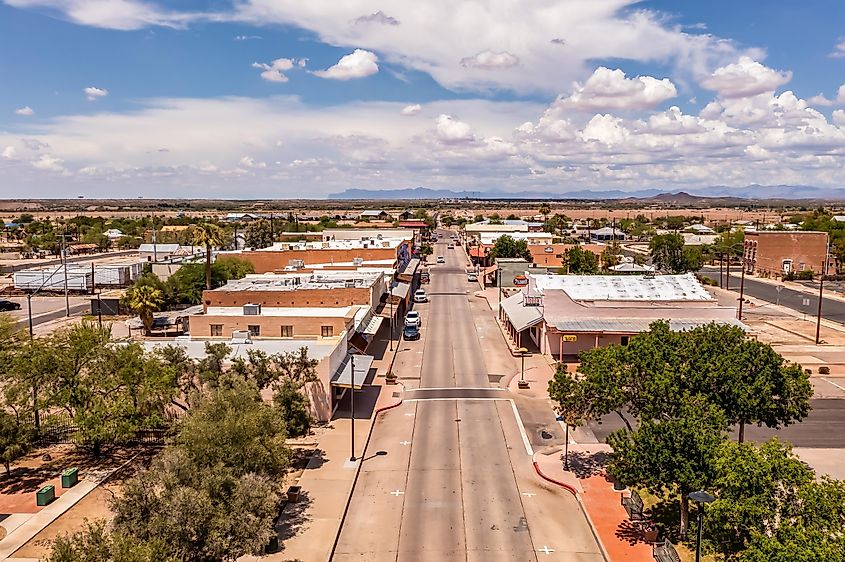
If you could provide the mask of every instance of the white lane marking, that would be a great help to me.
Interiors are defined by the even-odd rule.
[[[845,387],[842,386],[826,378],[822,377],[822,381],[823,380],[828,383],[843,391],[845,391]]]
[[[419,388],[409,389],[405,392],[423,391],[432,390],[430,391],[443,390],[476,390],[487,391],[491,390],[498,391],[504,391],[508,389],[497,387],[421,387]]]
[[[403,415],[410,417],[412,417],[416,415],[413,413],[406,413]]]
[[[551,554],[551,553],[555,552],[555,550],[550,548],[549,547],[544,545],[544,546],[536,551],[541,552],[542,552],[547,555]]]
[[[516,421],[527,453],[529,456],[533,456],[534,452],[529,441],[527,434],[522,421],[515,403],[512,399],[510,401]]]
[[[404,495],[404,491],[401,491],[397,489],[389,494],[393,495],[398,498],[400,495]]]
[[[412,399],[405,399],[404,402],[423,402],[446,401],[507,401],[511,404],[514,415],[526,452],[529,456],[533,456],[534,452],[529,440],[524,426],[515,403],[513,399],[499,398],[440,398],[418,399],[410,398]]]
[[[530,498],[536,496],[536,494],[534,493],[527,492],[523,492],[522,495]]]
[[[409,441],[405,440],[400,442],[401,445],[406,446],[412,443]]]

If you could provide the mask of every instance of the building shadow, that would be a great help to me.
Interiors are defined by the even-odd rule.
[[[355,402],[354,406],[355,412],[355,419],[369,419],[373,414],[380,394],[383,387],[379,385],[365,386],[355,392]],[[351,418],[351,394],[347,388],[342,398],[338,400],[337,407],[332,419]]]

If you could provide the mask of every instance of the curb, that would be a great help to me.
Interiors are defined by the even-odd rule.
[[[363,462],[359,461],[357,464],[356,471],[346,502],[329,555],[328,562],[333,559],[351,502],[352,497],[360,474]],[[400,406],[404,402],[401,396],[396,403],[376,409],[373,415],[366,441],[362,450],[360,459],[363,460],[366,456],[366,454],[376,422],[377,415]],[[398,381],[397,385],[402,386],[404,396],[404,384]]]
[[[574,487],[570,485],[555,479],[544,474],[541,470],[538,463],[535,458],[537,453],[536,452],[532,459],[532,463],[534,468],[536,472],[542,479],[560,486],[568,491],[578,498],[578,491]]]

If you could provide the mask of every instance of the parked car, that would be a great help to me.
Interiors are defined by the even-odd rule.
[[[416,303],[423,303],[428,302],[428,298],[426,293],[424,289],[419,289],[414,292],[413,301]]]
[[[418,327],[413,325],[406,325],[403,330],[403,338],[406,340],[416,340],[420,338],[420,332]]]
[[[21,310],[21,304],[12,301],[6,300],[0,300],[0,311],[6,311]]]
[[[449,249],[454,249],[455,247],[456,246],[452,243],[449,243],[447,247]]]
[[[474,272],[468,272],[467,275],[467,281],[471,282],[475,282],[478,281],[478,277],[476,273]]]
[[[445,262],[445,258],[442,256],[437,256],[436,263],[440,264],[444,264]]]
[[[409,311],[405,317],[405,326],[414,325],[412,326],[421,327],[421,319],[420,315],[418,311]]]

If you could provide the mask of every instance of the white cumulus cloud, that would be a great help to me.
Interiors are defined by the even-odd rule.
[[[845,84],[843,84],[843,85],[839,87],[837,95],[837,102],[841,104],[845,104]]]
[[[22,116],[30,116],[34,115],[34,111],[31,107],[27,106],[25,106],[15,110],[15,114]]]
[[[506,51],[496,52],[489,50],[484,50],[471,57],[466,57],[460,60],[461,66],[469,68],[476,68],[484,70],[493,70],[510,68],[519,64],[519,58],[515,55]]]
[[[446,143],[460,143],[475,141],[475,135],[470,125],[450,115],[442,114],[436,118],[436,134],[439,141]]]
[[[649,76],[638,76],[634,78],[627,78],[624,72],[619,69],[612,70],[605,67],[598,67],[584,84],[576,83],[574,91],[570,96],[558,99],[556,103],[561,107],[587,111],[610,109],[645,109],[654,107],[677,96],[677,88],[668,78],[660,79]]]
[[[835,44],[834,49],[829,55],[830,57],[835,58],[845,58],[845,37],[840,37],[837,43]]]
[[[109,91],[106,89],[91,86],[87,87],[83,90],[88,101],[95,101],[98,99],[105,97],[109,94]]]
[[[266,63],[253,62],[251,67],[263,70],[260,75],[262,79],[271,82],[283,83],[289,80],[287,76],[284,72],[293,68],[294,66],[294,60],[287,58],[279,58],[268,64]]]
[[[32,163],[35,168],[46,171],[59,172],[64,170],[62,159],[56,158],[48,154],[42,154],[39,158]]]
[[[356,24],[363,24],[372,23],[395,26],[400,24],[399,20],[386,14],[383,11],[379,10],[366,16],[359,16],[355,21]]]
[[[413,116],[419,114],[423,107],[419,104],[412,104],[406,106],[401,110],[400,114],[404,116]]]
[[[792,71],[780,71],[765,66],[749,57],[743,56],[738,61],[716,69],[712,74],[701,81],[701,85],[706,88],[717,92],[720,97],[727,98],[734,98],[749,97],[769,92],[773,92],[779,87],[789,82],[792,77]]]
[[[365,77],[375,74],[379,71],[378,63],[378,57],[372,52],[361,49],[357,49],[352,53],[344,56],[334,65],[325,70],[315,71],[312,73],[320,78],[339,80],[345,80]]]
[[[6,146],[0,155],[1,156],[6,159],[14,159],[17,154],[15,147],[11,146]]]

